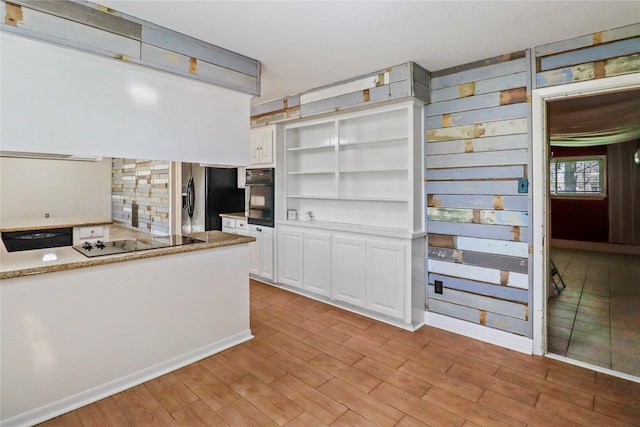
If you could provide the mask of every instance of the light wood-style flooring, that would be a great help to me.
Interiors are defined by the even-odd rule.
[[[251,287],[251,326],[255,339],[153,380],[46,422],[41,426],[327,426],[526,426],[640,426],[640,384],[627,381],[544,357],[530,356],[426,326],[412,333],[252,280]]]

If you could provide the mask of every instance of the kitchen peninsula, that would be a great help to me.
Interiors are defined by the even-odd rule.
[[[0,271],[2,358],[2,384],[11,393],[5,394],[2,401],[3,425],[23,425],[44,420],[136,385],[252,338],[249,323],[249,280],[247,276],[250,237],[215,231],[191,235],[201,243],[88,258],[70,246],[8,253],[2,249]],[[45,254],[56,254],[57,261],[47,262],[42,260]]]

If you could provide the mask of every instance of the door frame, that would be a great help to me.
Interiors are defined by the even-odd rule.
[[[547,117],[546,102],[558,99],[565,99],[640,88],[640,72],[623,75],[532,90],[532,195],[533,203],[531,231],[533,243],[532,253],[533,263],[533,350],[533,354],[542,355],[547,354],[547,306],[548,290],[547,279],[549,275],[549,253],[550,229],[546,226],[549,222],[548,171],[548,154]]]

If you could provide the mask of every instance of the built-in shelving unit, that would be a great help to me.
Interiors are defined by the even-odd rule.
[[[420,231],[413,220],[414,208],[421,209],[422,197],[414,178],[421,173],[422,163],[414,161],[416,154],[421,158],[420,131],[416,132],[416,124],[420,123],[420,108],[413,101],[335,117],[288,125],[285,129],[284,164],[284,201],[286,208],[301,211],[311,211],[316,219],[331,222],[351,223],[367,226],[378,226],[402,229],[406,231]]]

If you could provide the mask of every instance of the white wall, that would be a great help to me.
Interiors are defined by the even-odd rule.
[[[0,222],[4,224],[9,223],[23,222],[33,219],[45,219],[45,213],[49,213],[51,221],[57,218],[111,218],[111,158],[105,158],[99,162],[10,158],[0,158]]]
[[[1,103],[2,107],[1,150],[38,152],[181,161],[234,165],[249,165],[249,95],[117,60],[3,33],[1,48]]]

